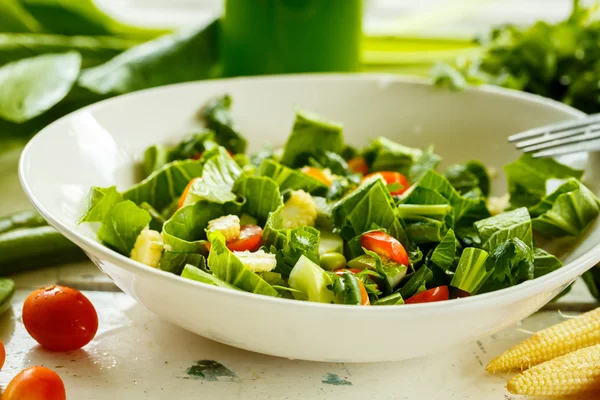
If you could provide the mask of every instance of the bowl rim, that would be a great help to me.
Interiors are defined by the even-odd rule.
[[[31,151],[41,137],[52,134],[53,126],[80,113],[88,112],[107,107],[124,100],[172,90],[180,87],[210,85],[217,85],[221,82],[254,82],[280,80],[285,81],[321,81],[326,80],[355,81],[372,81],[384,85],[391,83],[433,87],[428,79],[424,78],[384,73],[362,73],[350,74],[328,73],[300,74],[249,77],[240,77],[202,81],[187,82],[152,88],[117,96],[87,106],[66,115],[46,126],[27,143],[19,158],[18,174],[22,188],[33,205],[50,224],[66,237],[95,256],[134,273],[156,278],[165,279],[199,290],[206,290],[218,297],[228,297],[237,296],[240,300],[253,302],[257,306],[269,304],[274,307],[295,307],[303,310],[347,312],[358,313],[408,313],[418,309],[420,313],[433,314],[460,309],[464,311],[481,308],[500,299],[509,299],[514,302],[543,293],[573,280],[595,264],[600,257],[600,243],[584,254],[555,271],[541,277],[507,288],[484,294],[441,302],[404,305],[395,307],[357,307],[341,304],[329,304],[287,299],[227,289],[184,278],[166,271],[144,265],[114,251],[64,224],[44,207],[36,197],[26,178],[25,165]],[[538,95],[487,85],[467,88],[466,92],[478,92],[540,104],[577,118],[583,118],[586,114],[567,105]]]

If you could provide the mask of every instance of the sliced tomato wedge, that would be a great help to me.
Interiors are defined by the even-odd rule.
[[[378,175],[382,177],[385,182],[389,185],[394,184],[399,184],[400,188],[396,190],[390,191],[390,195],[400,195],[404,193],[410,186],[408,179],[402,174],[398,172],[392,171],[381,171],[379,172],[375,172],[365,176],[363,179],[368,179],[374,176]]]
[[[440,286],[425,291],[417,294],[405,300],[405,304],[413,304],[420,303],[435,302],[449,300],[449,290],[447,286]]]
[[[232,251],[257,251],[260,247],[261,243],[262,227],[255,225],[243,225],[240,230],[240,234],[239,238],[231,240],[226,243],[227,247]]]
[[[399,263],[409,267],[409,258],[407,253],[402,244],[398,240],[387,234],[381,231],[374,231],[363,234],[360,239],[361,245],[365,248],[378,254],[389,258]]]
[[[193,183],[202,178],[198,177],[197,178],[193,178],[188,184],[184,190],[178,202],[178,208],[182,208],[185,202],[186,196],[187,198],[188,193],[193,185]]]
[[[359,287],[361,298],[360,306],[361,305],[363,306],[370,305],[370,301],[365,287],[363,282],[359,279],[357,279]],[[361,272],[361,270],[355,268],[351,268],[345,269],[346,268],[343,268],[332,271],[337,275],[340,276],[346,272],[350,272],[354,274]]]
[[[367,162],[365,158],[358,156],[360,157],[355,157],[351,159],[348,161],[348,165],[351,170],[356,173],[360,173],[363,175],[367,175],[369,170],[369,167]]]
[[[323,171],[317,168],[313,167],[306,166],[300,169],[304,173],[321,182],[328,186],[330,186],[332,183],[331,179],[325,175]]]

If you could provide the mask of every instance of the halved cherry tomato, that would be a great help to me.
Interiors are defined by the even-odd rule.
[[[28,296],[23,305],[22,318],[25,327],[29,334],[41,345],[49,350],[56,351],[69,351],[78,349],[89,343],[94,337],[98,328],[98,317],[95,309],[91,302],[78,290],[63,286],[56,285],[39,289],[33,292]]]
[[[405,300],[405,304],[411,304],[431,302],[435,302],[447,300],[449,299],[449,291],[447,286],[440,286],[425,291],[417,294]]]
[[[410,183],[409,183],[407,178],[402,174],[398,172],[392,171],[382,171],[378,172],[375,172],[368,175],[362,179],[368,179],[376,175],[380,175],[388,185],[393,184],[398,184],[401,186],[400,189],[396,190],[390,192],[391,195],[400,195],[404,193],[410,187]]]
[[[456,298],[461,298],[470,297],[471,295],[471,294],[465,291],[458,289],[457,288],[455,294]]]
[[[328,186],[330,186],[332,183],[331,179],[325,175],[323,171],[317,168],[313,167],[306,166],[302,168],[301,167],[301,171],[306,174],[319,181]]]
[[[363,283],[360,279],[357,279],[359,287],[361,297],[361,301],[360,305],[367,306],[365,305],[370,305],[370,301],[365,287]],[[350,268],[346,269],[342,268],[333,271],[336,275],[341,276],[343,273],[350,272],[354,274],[361,272],[361,270],[354,268]]]
[[[64,384],[62,380],[58,374],[52,370],[45,367],[35,366],[26,369],[22,371],[13,378],[8,385],[5,390],[2,397],[3,400],[66,400],[66,394]]]
[[[186,196],[187,198],[188,193],[193,185],[196,181],[201,179],[200,177],[196,177],[191,180],[190,181],[184,190],[178,202],[178,208],[182,208],[185,202]]]
[[[228,241],[225,245],[232,251],[255,251],[259,249],[261,243],[262,227],[255,225],[243,225],[240,230],[240,234],[239,238]]]
[[[379,231],[374,231],[363,234],[360,239],[362,247],[381,255],[385,256],[397,262],[406,266],[409,266],[409,260],[407,252],[399,241],[386,233]]]
[[[356,173],[360,173],[363,175],[367,175],[369,170],[369,167],[367,162],[364,157],[362,157],[358,156],[353,158],[348,161],[348,165],[351,170]]]

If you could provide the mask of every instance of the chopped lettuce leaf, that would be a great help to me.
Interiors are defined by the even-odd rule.
[[[188,264],[201,269],[206,269],[206,260],[205,255],[193,253],[180,253],[165,251],[162,256],[159,264],[159,268],[164,271],[170,272],[175,274],[180,275],[184,267]]]
[[[418,159],[416,159],[410,169],[408,177],[410,182],[416,182],[422,178],[429,170],[435,170],[440,163],[441,159],[438,155],[434,153],[434,148],[435,147],[431,146],[426,149]]]
[[[270,213],[275,211],[284,204],[278,186],[275,181],[268,177],[246,176],[242,176],[236,183],[233,190],[236,194],[245,200],[242,207],[242,212],[256,218],[258,223],[262,226],[266,223]]]
[[[89,222],[103,222],[111,212],[115,205],[123,200],[123,196],[117,191],[115,186],[106,188],[94,187],[93,186],[88,197],[88,209],[78,223]]]
[[[227,248],[224,236],[219,232],[208,232],[208,237],[211,247],[208,259],[208,267],[214,276],[236,287],[245,291],[264,295],[278,297],[278,292],[258,275],[245,267],[239,259]]]
[[[137,206],[134,202],[128,200],[115,204],[102,221],[102,225],[98,231],[98,239],[106,245],[124,255],[129,256],[139,234],[151,222],[151,217],[149,213]]]
[[[207,127],[215,132],[215,140],[219,145],[223,146],[235,154],[240,153],[244,153],[246,149],[247,143],[240,132],[231,115],[231,107],[232,101],[229,95],[214,98],[207,102],[200,113],[205,122]]]
[[[535,248],[534,253],[534,277],[536,278],[545,275],[558,269],[562,267],[562,262],[558,258],[546,251],[540,248]]]
[[[489,254],[485,250],[473,248],[466,248],[461,256],[454,275],[451,282],[450,286],[457,288],[470,294],[476,294],[490,276],[493,271],[486,269],[486,262]]]
[[[383,297],[374,302],[373,305],[381,305],[385,306],[390,305],[400,305],[404,304],[404,300],[400,292],[397,292],[392,294],[385,297]]]
[[[401,173],[406,176],[410,175],[412,165],[423,156],[423,152],[421,149],[404,146],[384,137],[379,137],[373,141],[369,147],[365,151],[364,156],[369,164],[372,172],[381,171],[396,171]],[[426,163],[430,166],[430,161]],[[423,163],[425,160],[421,160]]]
[[[327,151],[338,154],[343,150],[344,146],[342,130],[343,126],[338,123],[326,120],[314,114],[304,111],[297,111],[296,117],[292,131],[284,148],[284,152],[280,162],[288,167],[297,168],[307,165],[310,157],[317,158],[323,152]]]
[[[427,285],[433,278],[433,273],[427,266],[422,266],[412,274],[408,280],[400,290],[399,292],[404,299],[407,299],[412,296],[422,291],[426,290]]]
[[[458,164],[450,166],[444,171],[444,175],[458,192],[462,194],[466,193],[476,188],[480,188],[483,197],[488,197],[490,192],[490,179],[486,169],[479,161],[470,161],[464,164]]]
[[[506,241],[494,249],[489,258],[487,267],[492,273],[482,288],[482,292],[490,291],[488,288],[495,290],[506,287],[513,286],[517,284],[534,278],[534,251],[519,238],[514,237]]]
[[[201,269],[189,264],[186,264],[181,275],[184,278],[204,283],[210,285],[231,289],[236,290],[240,290],[235,286],[228,283],[220,279],[213,275],[202,270]]]
[[[320,181],[300,171],[289,168],[273,160],[266,159],[262,161],[259,171],[259,175],[268,177],[274,180],[277,184],[282,192],[288,190],[303,190],[314,195],[323,195],[327,193],[328,187]]]
[[[527,208],[523,207],[517,209],[499,214],[495,216],[477,221],[474,225],[482,242],[482,248],[489,251],[493,251],[497,247],[512,238],[518,238],[524,242],[529,248],[533,248],[532,225],[530,216]]]
[[[445,271],[448,271],[455,261],[456,256],[458,249],[458,243],[454,232],[451,228],[446,234],[443,239],[435,248],[430,258],[431,262]]]
[[[534,158],[528,154],[523,154],[520,158],[504,166],[504,169],[508,179],[508,189],[510,196],[511,207],[515,208],[524,206],[529,207],[533,206],[541,200],[546,194],[546,184],[547,180],[552,178],[561,179],[567,179],[572,177],[580,180],[584,171],[571,168],[549,158]]]

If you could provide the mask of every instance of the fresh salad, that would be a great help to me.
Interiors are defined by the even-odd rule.
[[[600,213],[599,199],[580,180],[584,172],[548,159],[534,159],[526,154],[504,167],[509,182],[506,202],[490,197],[491,174],[481,162],[470,161],[437,171],[440,158],[432,148],[410,148],[381,136],[359,151],[344,142],[342,125],[305,111],[298,111],[288,140],[282,150],[274,150],[268,145],[252,157],[245,154],[247,143],[230,114],[231,98],[227,95],[210,100],[200,112],[205,128],[172,146],[157,144],[145,150],[143,165],[145,179],[122,193],[114,187],[92,187],[88,208],[81,221],[98,225],[97,238],[106,246],[145,265],[211,285],[263,295],[316,302],[355,305],[396,305],[448,300],[503,289],[544,275],[561,267],[561,260],[536,245],[554,239],[576,239]]]

